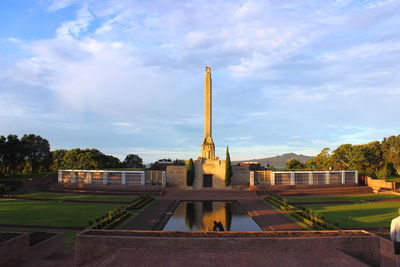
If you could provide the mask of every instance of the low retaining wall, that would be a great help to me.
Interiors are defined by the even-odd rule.
[[[64,234],[62,233],[54,233],[54,235],[53,236],[38,243],[30,247],[27,253],[24,255],[24,259],[42,259],[46,258],[52,254],[58,252],[63,252],[64,246]]]
[[[284,231],[264,232],[173,232],[151,231],[114,231],[88,230],[77,236],[75,248],[75,262],[77,266],[81,266],[108,256],[117,251],[124,248],[147,248],[163,250],[174,249],[185,249],[189,250],[200,249],[207,249],[212,248],[216,251],[230,247],[238,251],[243,250],[254,250],[265,254],[284,251],[291,249],[301,248],[311,252],[321,248],[339,250],[373,266],[380,266],[379,237],[364,231],[292,231],[288,232]]]
[[[29,235],[25,233],[0,233],[0,238],[1,240],[2,236],[10,235],[14,235],[16,236],[5,241],[0,243],[0,265],[1,265],[11,260],[17,259],[21,259],[28,252],[29,246]]]
[[[64,233],[56,233],[51,237],[44,240],[30,247],[30,233],[6,233],[0,233],[0,241],[3,236],[12,235],[16,236],[0,243],[0,265],[7,263],[9,261],[16,260],[20,260],[43,259],[56,252],[62,252],[64,247]]]
[[[22,181],[21,185],[24,187],[42,186],[46,186],[57,183],[58,177],[56,173],[52,174],[50,174],[44,177],[32,179],[27,179],[23,181]]]
[[[394,253],[394,248],[393,243],[391,240],[385,239],[380,237],[380,247],[381,257],[381,261],[387,263],[387,264],[391,263],[394,267],[396,264],[396,256]]]
[[[394,182],[388,182],[384,180],[374,179],[370,178],[372,177],[367,177],[367,185],[373,189],[376,193],[381,189],[386,189],[395,190],[396,188],[396,183]]]

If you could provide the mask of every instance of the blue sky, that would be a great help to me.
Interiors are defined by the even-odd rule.
[[[249,159],[276,155],[288,152],[315,155],[326,146],[332,149],[343,143],[361,144],[400,133],[400,1],[373,1],[218,1],[50,0],[0,0],[0,135],[34,133],[49,139],[52,149],[65,148],[95,148],[123,159],[126,154],[137,153],[148,163],[161,158],[195,158],[199,157],[203,131],[203,82],[205,65],[211,65],[213,81],[213,135],[217,155],[224,159],[225,146],[229,145],[232,159]]]

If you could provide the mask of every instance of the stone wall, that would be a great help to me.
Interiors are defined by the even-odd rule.
[[[249,177],[250,173],[249,166],[240,166],[234,165],[236,166],[232,166],[233,175],[232,178],[232,185],[249,185]]]
[[[166,167],[166,171],[167,187],[186,187],[186,166],[172,166],[172,165]]]
[[[225,183],[225,177],[226,161],[217,159],[203,159],[194,161],[195,169],[195,177],[193,185],[193,188],[203,188],[203,174],[213,174],[212,181],[212,188],[226,188]]]
[[[371,177],[367,177],[367,185],[377,192],[381,189],[386,189],[395,190],[396,188],[396,183],[394,182],[386,182],[385,180],[373,179]]]
[[[182,254],[184,251],[203,250],[209,250],[211,247],[215,253],[222,252],[228,247],[234,248],[238,253],[251,251],[260,255],[265,255],[299,249],[313,253],[322,248],[328,251],[335,250],[341,251],[360,260],[373,266],[380,266],[380,242],[378,237],[363,231],[330,231],[320,232],[316,231],[298,232],[291,231],[253,232],[238,232],[234,233],[228,232],[208,232],[204,233],[188,232],[171,232],[153,231],[149,232],[139,231],[113,231],[92,230],[81,233],[76,239],[75,251],[76,253],[75,262],[77,266],[89,265],[113,255],[113,253],[126,248],[133,249],[141,249],[145,248],[153,251],[173,249],[180,249]]]

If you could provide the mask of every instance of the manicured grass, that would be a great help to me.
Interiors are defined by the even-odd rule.
[[[53,193],[32,193],[28,194],[22,194],[16,195],[21,197],[38,198],[44,198],[56,200],[74,199],[75,200],[89,200],[106,201],[110,201],[110,202],[114,201],[129,202],[136,198],[135,196],[130,197],[128,196],[107,196],[91,195],[75,194]]]
[[[36,201],[16,200],[0,199],[0,224],[17,224],[22,225],[26,224],[33,225],[64,226],[86,227],[88,220],[93,220],[98,217],[105,215],[108,211],[120,208],[121,205],[115,205],[109,204],[105,205],[95,204],[71,203],[61,203],[57,201]]]
[[[331,196],[321,197],[295,197],[285,198],[290,202],[315,202],[330,201],[334,202],[335,201],[349,201],[358,202],[360,203],[366,200],[387,199],[391,199],[398,198],[400,202],[400,196],[388,194],[357,194],[355,195]]]
[[[400,202],[390,202],[349,204],[341,205],[303,205],[317,211],[323,215],[331,222],[337,222],[340,228],[355,228],[390,227],[391,220],[397,216],[397,210],[400,206]]]

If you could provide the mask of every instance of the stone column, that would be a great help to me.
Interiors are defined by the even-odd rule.
[[[109,172],[105,171],[103,173],[103,184],[108,184],[108,173]]]
[[[62,178],[62,172],[60,169],[58,172],[58,182],[61,183],[63,179]]]
[[[166,188],[166,172],[164,171],[162,171],[162,184],[163,188]]]
[[[214,143],[212,139],[212,89],[211,68],[207,65],[205,74],[204,95],[204,138],[202,144],[201,157],[207,159],[215,159],[215,147]]]
[[[252,171],[251,170],[250,175],[249,184],[250,186],[254,186],[254,172]]]
[[[296,172],[292,171],[290,173],[290,183],[291,185],[295,185],[295,173]]]
[[[122,174],[121,180],[121,184],[125,185],[126,183],[126,172],[123,171],[121,174]]]

